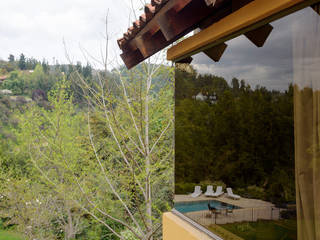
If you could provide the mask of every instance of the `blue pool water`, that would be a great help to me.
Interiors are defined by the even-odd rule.
[[[208,204],[209,202],[211,207],[215,207],[217,209],[238,209],[239,207],[229,204],[224,203],[219,201],[213,200],[206,200],[208,201],[204,201],[186,202],[179,202],[174,204],[174,208],[178,211],[182,213],[192,212],[195,211],[199,211],[208,210]]]

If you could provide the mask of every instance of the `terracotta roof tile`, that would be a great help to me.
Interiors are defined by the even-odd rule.
[[[123,49],[123,47],[126,43],[128,41],[135,37],[137,33],[141,30],[146,23],[151,20],[154,16],[169,0],[151,0],[151,3],[146,5],[144,9],[144,13],[139,17],[139,20],[135,21],[132,26],[128,28],[127,32],[124,33],[122,38],[118,39],[117,41],[120,48],[121,49]]]
[[[145,5],[143,14],[134,22],[117,42],[122,52],[121,57],[128,68],[130,68],[136,65],[185,35],[197,28],[203,29],[224,17],[237,9],[233,0],[150,0],[150,3]],[[245,3],[253,0],[241,0]]]
[[[146,15],[144,14],[142,14],[139,19],[140,21],[141,22],[146,23]]]
[[[156,10],[155,6],[150,5],[152,4],[147,4],[144,9],[146,16],[148,22],[154,15],[156,11]]]

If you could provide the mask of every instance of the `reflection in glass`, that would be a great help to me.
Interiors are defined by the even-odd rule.
[[[318,14],[313,13],[301,19],[293,25],[293,68],[294,90],[294,101],[295,143],[295,151],[297,186],[298,233],[298,239],[318,239],[320,236],[319,228],[320,214],[320,191],[319,189],[320,177],[320,91],[320,20]]]
[[[243,36],[227,42],[228,46],[219,63],[215,63],[203,53],[195,55],[191,65],[183,64],[176,64],[175,153],[175,194],[176,209],[197,222],[213,231],[217,230],[216,224],[221,225],[225,230],[242,235],[235,230],[237,222],[252,222],[249,228],[264,229],[271,232],[271,227],[280,223],[288,230],[282,231],[291,239],[296,239],[296,212],[295,171],[300,172],[302,185],[298,190],[301,201],[297,203],[298,210],[306,214],[309,220],[314,219],[315,209],[306,208],[314,203],[316,199],[320,199],[320,190],[315,192],[312,178],[320,182],[319,173],[315,171],[320,161],[319,147],[320,135],[319,125],[320,113],[319,91],[320,32],[319,17],[310,7],[272,23],[274,29],[262,48],[258,48]],[[219,186],[223,189],[223,194],[215,194]],[[298,222],[299,232],[305,227]],[[315,228],[309,228],[311,237]],[[295,161],[300,166],[295,167]]]

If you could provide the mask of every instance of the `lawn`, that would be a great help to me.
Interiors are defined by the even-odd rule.
[[[296,220],[280,220],[278,221],[262,221],[246,223],[239,223],[220,225],[220,226],[232,233],[246,240],[297,240],[297,231]]]
[[[23,238],[17,234],[5,231],[1,231],[0,229],[0,240],[23,240]]]

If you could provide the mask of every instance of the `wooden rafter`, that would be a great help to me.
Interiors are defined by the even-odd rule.
[[[202,28],[205,26],[204,22],[209,23],[205,19],[212,18],[216,21],[223,17],[226,12],[230,13],[230,9],[229,4],[233,0],[155,0],[150,4],[146,5],[144,14],[140,16],[139,20],[135,21],[133,24],[124,35],[124,37],[118,40],[119,46],[124,53],[120,55],[128,68],[130,68],[164,48],[186,34],[198,27]],[[227,7],[228,11],[223,10]],[[131,52],[133,56],[129,56]]]
[[[273,29],[273,27],[269,24],[267,24],[263,26],[248,32],[247,32],[243,34],[253,43],[258,47],[262,47],[266,41]]]
[[[218,45],[208,49],[204,50],[204,53],[209,57],[216,62],[218,62],[222,56],[227,47],[227,45],[228,44],[222,43]]]

